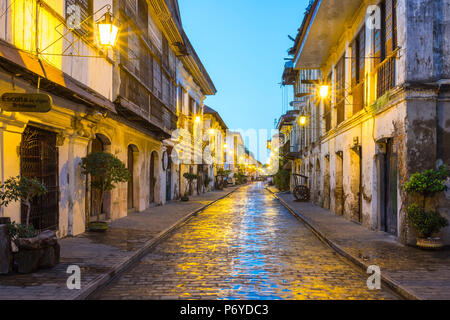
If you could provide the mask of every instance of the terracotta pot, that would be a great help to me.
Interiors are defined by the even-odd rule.
[[[439,238],[417,238],[417,240],[416,244],[419,248],[423,249],[432,250],[438,250],[443,248],[444,246],[443,241]]]
[[[89,231],[96,232],[103,232],[107,231],[108,227],[108,224],[105,222],[99,221],[97,222],[90,222],[88,226],[89,230]]]

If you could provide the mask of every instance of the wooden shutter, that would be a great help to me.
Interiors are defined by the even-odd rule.
[[[386,0],[385,3],[385,42],[384,40],[385,46],[385,56],[389,56],[392,52],[394,47],[393,42],[393,33],[394,29],[393,24],[393,0]]]
[[[345,117],[345,57],[343,56],[338,62],[336,66],[336,98],[337,120],[337,125],[344,121]]]
[[[365,34],[365,25],[364,25],[358,36],[359,48],[358,52],[359,54],[359,68],[358,83],[364,82],[365,74],[365,43],[366,39]]]
[[[353,87],[357,84],[358,80],[359,72],[358,68],[359,66],[359,44],[358,39],[356,39],[352,42],[351,47],[352,52],[351,63],[351,86]]]

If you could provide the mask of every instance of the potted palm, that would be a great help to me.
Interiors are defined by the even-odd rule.
[[[439,232],[441,228],[448,226],[448,220],[439,213],[436,209],[436,202],[435,195],[445,190],[445,181],[450,175],[450,170],[443,164],[438,170],[432,169],[413,174],[404,186],[405,191],[412,197],[413,203],[406,208],[407,218],[408,222],[412,225],[417,232],[418,236],[416,240],[417,247],[425,249],[438,249],[443,247],[443,241],[438,237],[432,237]]]
[[[104,152],[95,152],[82,159],[81,165],[84,174],[91,176],[91,188],[98,190],[100,194],[98,203],[96,203],[97,221],[93,222],[88,222],[88,226],[89,230],[99,232],[107,230],[107,223],[103,221],[100,221],[100,216],[104,199],[105,193],[114,189],[117,183],[126,182],[130,179],[130,174],[124,163],[119,159],[110,153]]]
[[[188,182],[186,185],[185,192],[183,196],[181,198],[182,201],[189,201],[189,190],[192,190],[192,186],[193,182],[194,181],[198,178],[197,175],[190,173],[187,172],[183,174],[183,176],[187,181]]]

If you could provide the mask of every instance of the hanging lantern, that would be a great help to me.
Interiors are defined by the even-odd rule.
[[[99,37],[99,41],[102,46],[111,47],[115,45],[117,38],[119,28],[115,25],[114,24],[112,20],[111,13],[108,11],[104,16],[103,20],[97,23],[98,27]]]
[[[301,126],[305,126],[307,122],[307,117],[304,115],[300,115],[299,119],[299,123]]]
[[[323,99],[327,98],[329,93],[329,86],[327,85],[321,85],[319,88],[319,96]]]

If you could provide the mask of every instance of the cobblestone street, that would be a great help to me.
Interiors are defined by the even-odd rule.
[[[294,217],[268,192],[258,183],[240,189],[228,197],[209,207],[152,250],[135,266],[97,295],[97,299],[353,299],[396,299],[397,297],[387,290],[369,291],[366,286],[367,275],[360,272],[323,243],[304,225]]]

